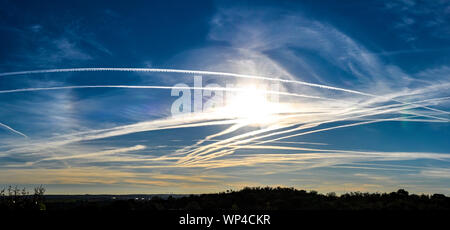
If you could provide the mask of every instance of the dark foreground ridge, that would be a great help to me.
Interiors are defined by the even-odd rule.
[[[52,226],[56,229],[69,225],[75,228],[95,228],[104,229],[108,228],[135,229],[145,226],[152,230],[154,226],[163,226],[168,229],[282,229],[287,226],[297,229],[301,226],[313,226],[317,228],[334,229],[340,226],[346,229],[359,229],[369,226],[376,228],[397,227],[402,229],[426,224],[428,229],[445,224],[450,214],[450,198],[440,194],[428,195],[415,195],[401,189],[396,192],[379,194],[355,192],[338,196],[333,193],[324,195],[313,191],[298,190],[293,188],[278,188],[265,187],[245,188],[239,191],[229,191],[213,194],[189,195],[170,195],[166,194],[154,195],[44,195],[45,189],[41,187],[36,188],[33,195],[25,191],[10,187],[0,193],[0,211],[2,219],[12,223]],[[231,218],[235,222],[228,222]]]
[[[44,195],[45,190],[41,187],[36,189],[34,195],[29,195],[25,190],[9,189],[0,193],[0,210],[4,211],[11,210],[84,211],[146,211],[169,210],[216,210],[239,211],[257,210],[266,211],[286,210],[351,211],[367,210],[371,211],[382,210],[407,210],[418,211],[422,210],[437,211],[450,211],[450,197],[441,194],[427,195],[420,195],[410,194],[402,188],[396,192],[386,193],[368,193],[354,192],[338,196],[333,193],[321,194],[314,191],[309,191],[278,187],[277,188],[263,187],[245,188],[239,191],[230,191],[213,194],[189,195],[62,195]]]

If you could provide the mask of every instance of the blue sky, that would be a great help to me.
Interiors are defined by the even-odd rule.
[[[71,3],[58,1],[31,2],[1,1],[0,20],[0,185],[16,184],[29,187],[44,183],[49,193],[60,194],[99,193],[191,193],[214,192],[251,186],[287,186],[327,193],[357,191],[384,192],[403,188],[416,193],[450,193],[450,127],[449,123],[450,55],[450,3],[446,1],[304,1],[300,2],[284,1],[125,1],[117,4],[107,1],[79,1]],[[203,110],[174,116],[172,106],[187,99],[195,108],[194,92],[202,93]],[[194,76],[201,76],[201,90],[185,90],[182,86],[194,87]],[[208,109],[206,105],[217,98],[225,100]],[[267,100],[270,95],[278,95],[278,103]],[[278,90],[269,90],[275,84]]]

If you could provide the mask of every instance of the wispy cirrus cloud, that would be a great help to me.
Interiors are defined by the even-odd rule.
[[[444,39],[448,38],[450,35],[449,19],[450,5],[448,1],[427,1],[405,0],[400,0],[398,1],[388,1],[384,3],[384,8],[395,15],[398,20],[393,24],[396,29],[401,31],[400,35],[408,42],[413,42],[423,35],[417,32],[423,30],[429,32],[430,36],[437,38]]]
[[[334,143],[372,124],[388,124],[399,123],[406,126],[414,122],[445,127],[449,120],[448,114],[449,85],[446,66],[433,66],[417,71],[408,71],[372,51],[363,44],[330,23],[309,17],[297,11],[259,7],[250,9],[219,6],[209,25],[208,41],[213,43],[180,52],[165,63],[181,69],[109,68],[83,68],[39,70],[0,74],[3,80],[13,79],[17,81],[33,77],[60,78],[60,83],[2,88],[0,94],[6,98],[16,96],[24,99],[8,105],[21,107],[14,112],[21,118],[20,112],[27,111],[40,118],[41,124],[29,124],[30,138],[25,141],[2,141],[2,182],[27,183],[84,184],[137,185],[172,189],[176,191],[193,191],[188,187],[210,191],[221,189],[227,186],[273,184],[295,185],[295,179],[301,181],[312,180],[311,188],[335,189],[344,183],[349,189],[384,190],[402,182],[410,186],[420,184],[418,180],[434,175],[432,185],[424,184],[424,191],[434,186],[444,189],[449,185],[442,178],[447,166],[448,154],[441,151],[399,151],[382,145],[393,145],[390,140],[380,141],[378,150],[364,144],[368,139],[381,137],[367,131],[349,146]],[[208,83],[230,80],[239,87],[240,83],[250,84],[276,82],[281,84],[281,102],[292,109],[288,111],[273,111],[273,122],[256,125],[245,119],[228,114],[214,113],[197,113],[184,117],[172,117],[163,111],[156,111],[166,116],[155,118],[128,115],[116,116],[112,114],[126,111],[130,103],[137,107],[154,109],[154,103],[169,94],[154,94],[146,98],[136,91],[170,89],[170,83],[178,83],[180,75],[203,75]],[[59,68],[61,63],[70,60],[77,64],[95,61],[97,57],[112,54],[94,37],[73,29],[57,36],[43,37],[38,41],[48,46],[33,53],[38,60],[49,61],[48,66]],[[106,84],[72,84],[79,81],[90,81],[87,76],[95,71],[101,71],[97,80]],[[92,107],[101,108],[101,113],[79,115],[81,110]],[[401,164],[412,161],[428,161],[430,165],[418,163],[421,168],[407,167]],[[42,100],[25,103],[26,95],[46,95]],[[347,129],[343,136],[335,133],[333,138],[320,138],[325,134]],[[30,29],[34,33],[45,33],[46,26]],[[417,24],[415,20],[404,19],[405,27]],[[124,79],[125,84],[112,84],[117,78]],[[391,166],[380,166],[378,162],[390,162]],[[314,174],[321,170],[329,170],[329,174]],[[64,77],[70,77],[73,83],[66,83]],[[34,62],[32,67],[47,66]],[[416,142],[421,142],[418,137],[409,137]],[[178,139],[177,146],[169,139]],[[31,117],[22,121],[37,121]],[[33,127],[41,132],[31,132]],[[107,103],[109,98],[115,103]],[[385,134],[387,139],[394,137]],[[435,137],[448,135],[444,133]]]

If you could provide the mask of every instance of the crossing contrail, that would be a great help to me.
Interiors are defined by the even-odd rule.
[[[234,137],[222,141],[198,148],[186,155],[184,159],[181,159],[177,162],[182,164],[187,163],[210,156],[211,155],[215,155],[218,154],[213,152],[223,148],[223,147],[216,147],[216,145],[223,144],[227,143],[230,139],[235,139],[238,137]],[[233,143],[234,145],[238,145],[242,143],[247,143],[248,141],[270,137],[271,136],[283,134],[303,129],[302,127],[272,133],[257,137],[250,138],[243,140],[238,141]],[[319,129],[296,134],[288,135],[278,138],[271,140],[263,141],[258,144],[271,142],[297,136],[302,135],[335,129],[336,128],[331,127],[329,128]],[[355,116],[353,118],[358,118],[368,116],[393,112],[400,110],[407,109],[397,105],[397,108],[379,111],[374,113]],[[335,127],[347,127],[356,126],[353,124],[369,124],[374,122],[387,121],[391,119],[376,119],[367,121],[344,125],[338,126]],[[321,124],[339,121],[353,119],[350,117],[345,117],[337,119],[319,122],[317,124]],[[383,106],[377,107],[380,108],[386,108],[391,107],[396,105],[389,105],[387,106]],[[415,114],[411,117],[421,116],[425,116],[423,115]],[[409,105],[410,108],[419,107],[415,106]],[[367,110],[367,111],[371,110],[378,108],[372,108]],[[214,153],[208,155],[204,155],[211,152]],[[401,118],[396,118],[393,120],[398,120]],[[430,100],[423,100],[426,101],[432,101]],[[443,99],[442,97],[437,99]],[[445,121],[448,122],[448,120]]]
[[[298,84],[313,87],[338,91],[350,93],[365,96],[378,98],[382,98],[387,100],[396,102],[401,103],[407,105],[416,105],[411,103],[401,101],[386,97],[376,95],[359,91],[325,85],[306,82],[302,81],[285,79],[265,77],[264,76],[241,74],[222,72],[209,71],[195,70],[173,69],[155,68],[66,68],[62,69],[53,69],[37,70],[21,71],[0,73],[0,77],[8,76],[32,74],[51,73],[78,72],[94,72],[99,71],[122,72],[150,72],[173,73],[196,74],[201,75],[205,75],[226,76],[239,78],[254,79],[280,82],[287,83]],[[450,114],[450,112],[445,111],[425,106],[421,106],[421,108],[443,113]]]
[[[39,70],[21,71],[0,73],[0,77],[7,76],[32,74],[51,73],[78,72],[94,72],[98,71],[119,72],[150,72],[173,73],[195,74],[202,75],[226,76],[233,77],[242,78],[263,80],[299,84],[314,87],[347,92],[372,97],[377,95],[374,95],[358,91],[324,85],[294,80],[267,77],[255,75],[240,74],[223,72],[208,71],[196,70],[172,69],[150,68],[67,68],[63,69],[53,69]]]
[[[380,96],[376,95],[348,89],[317,84],[294,80],[274,78],[252,75],[241,74],[221,72],[175,69],[139,68],[69,68],[67,69],[56,69],[38,70],[24,71],[0,73],[0,77],[32,74],[53,73],[76,72],[114,71],[117,72],[150,72],[173,73],[224,76],[252,79],[272,81],[297,84],[320,88],[345,92],[360,95],[371,97],[380,98],[400,103],[406,105],[411,105],[442,113],[448,114],[449,112],[427,107],[419,104],[399,101],[389,97]],[[245,91],[245,88],[232,88],[210,87],[191,87],[169,86],[143,86],[121,85],[85,85],[83,86],[66,86],[42,88],[27,88],[23,89],[1,90],[0,93],[12,93],[34,91],[56,90],[71,89],[94,88],[124,88],[147,89],[203,89],[212,90],[235,91]],[[316,99],[337,100],[315,96],[275,91],[263,91],[264,93],[271,94],[275,94],[300,97]],[[26,137],[26,135],[6,125],[2,124],[0,125],[18,134]]]
[[[262,144],[274,141],[276,141],[296,136],[299,136],[314,133],[337,129],[368,124],[381,122],[388,121],[393,121],[400,120],[403,118],[401,117],[396,117],[398,118],[378,119],[367,121],[359,122],[343,125],[335,126],[327,128],[313,130],[287,136],[285,136],[266,141],[259,142],[258,144]],[[204,155],[200,155],[194,156],[188,160],[182,159],[177,162],[178,164],[185,165],[195,164],[200,161],[204,161],[219,157],[230,154],[233,154],[236,149],[240,148],[240,146],[235,146],[237,147],[232,147],[229,149],[216,152],[211,153],[213,154]],[[412,116],[410,117],[414,117],[416,116]],[[236,145],[236,143],[233,144]]]
[[[401,111],[407,109],[415,108],[419,106],[411,106],[413,105],[406,106],[396,104],[398,105],[388,105],[367,109],[363,109],[358,111],[348,112],[341,114],[336,114],[345,117],[328,120],[318,121],[313,123],[307,124],[317,126],[326,123],[336,122],[338,121],[349,120],[363,117]],[[189,158],[198,154],[203,154],[216,150],[213,146],[218,145],[222,145],[231,141],[235,141],[241,137],[239,136],[244,136],[247,134],[241,134],[243,135],[233,137],[216,143],[211,144],[207,146],[202,146],[202,147],[190,152],[186,157]],[[250,138],[246,138],[245,140],[238,141],[233,144],[240,144],[241,142],[246,143],[251,140],[264,138],[276,135],[284,134],[300,130],[305,129],[304,125],[299,127],[295,128],[272,133],[257,137]],[[356,116],[347,117],[346,115],[356,114]],[[260,130],[257,132],[262,132],[265,130]],[[426,117],[428,115],[419,115]],[[375,111],[376,112],[368,113],[371,111]],[[415,104],[423,102],[419,101]],[[447,122],[449,120],[443,119]],[[426,101],[432,101],[430,100],[423,100]],[[442,99],[441,97],[436,99]],[[213,150],[210,149],[213,148]]]

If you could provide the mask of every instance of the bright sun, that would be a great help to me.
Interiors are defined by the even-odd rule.
[[[242,119],[243,123],[260,125],[274,122],[277,118],[277,114],[279,109],[279,106],[277,102],[273,102],[268,100],[268,96],[263,90],[259,90],[252,86],[246,87],[244,91],[236,93],[229,98],[227,98],[225,107],[223,107],[223,112],[224,112],[231,117]]]

